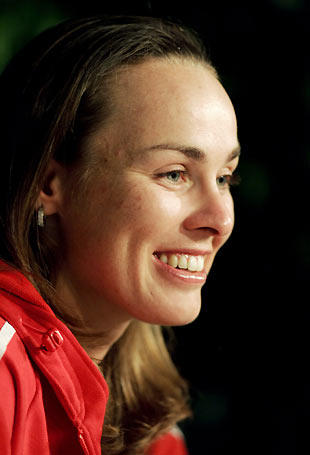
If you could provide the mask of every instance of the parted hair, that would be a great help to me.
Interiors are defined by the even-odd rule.
[[[48,229],[39,229],[36,222],[36,204],[50,160],[54,159],[63,165],[79,169],[81,186],[91,179],[91,166],[82,142],[108,118],[113,108],[109,95],[113,73],[127,65],[135,65],[151,58],[172,58],[189,59],[205,64],[214,72],[203,45],[194,32],[181,25],[150,17],[95,16],[67,20],[45,31],[28,43],[11,61],[0,77],[0,118],[1,140],[0,193],[0,257],[26,275],[60,319],[64,321],[78,338],[91,336],[74,315],[68,313],[65,303],[59,299],[54,288],[61,247]],[[102,437],[102,453],[109,455],[123,454],[130,455],[143,454],[150,443],[180,420],[190,415],[187,384],[180,376],[168,352],[161,327],[134,321],[108,352],[101,367],[110,389],[110,394]]]

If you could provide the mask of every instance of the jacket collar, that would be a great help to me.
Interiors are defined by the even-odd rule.
[[[60,321],[27,278],[21,273],[0,262],[0,315],[12,325],[23,342],[29,355],[36,366],[48,380],[69,417],[78,428],[84,427],[96,429],[96,438],[100,440],[104,414],[108,397],[108,387],[102,375],[67,326]]]

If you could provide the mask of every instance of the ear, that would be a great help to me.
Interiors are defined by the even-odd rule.
[[[39,196],[37,200],[37,208],[43,205],[45,215],[51,215],[61,212],[64,200],[64,187],[63,183],[65,180],[65,176],[67,172],[65,168],[54,160],[52,160],[49,164],[46,172],[43,186],[40,191]]]

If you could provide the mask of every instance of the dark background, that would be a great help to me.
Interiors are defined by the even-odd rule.
[[[243,454],[309,454],[310,392],[308,371],[309,353],[308,328],[310,318],[308,288],[308,270],[310,259],[309,216],[309,175],[310,67],[309,48],[310,4],[307,0],[202,1],[188,0],[181,4],[169,1],[93,1],[34,1],[0,0],[0,70],[12,54],[30,38],[46,27],[74,14],[113,13],[160,16],[178,20],[197,30],[204,40],[216,67],[236,109],[242,153],[240,168],[242,183],[239,189],[233,189],[236,206],[236,224],[233,236],[218,255],[203,292],[203,308],[200,316],[193,324],[175,329],[177,344],[175,359],[183,374],[190,381],[195,417],[183,425],[191,455]]]

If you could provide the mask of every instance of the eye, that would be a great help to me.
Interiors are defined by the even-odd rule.
[[[187,172],[184,170],[171,170],[173,171],[163,172],[165,173],[156,174],[156,177],[159,178],[164,178],[168,180],[170,182],[174,184],[176,184],[180,183],[180,179],[181,180],[185,181],[186,179]]]
[[[229,174],[223,175],[217,178],[217,184],[222,188],[229,188],[240,184],[240,177],[239,175],[235,173],[236,174]]]

